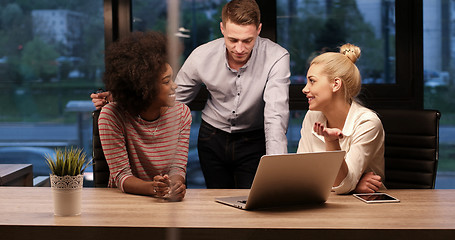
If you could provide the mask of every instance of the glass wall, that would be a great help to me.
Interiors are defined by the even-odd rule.
[[[101,76],[104,69],[104,40],[103,1],[86,0],[44,1],[25,1],[3,0],[0,5],[0,163],[33,163],[34,175],[49,175],[44,163],[43,154],[51,152],[55,148],[76,146],[83,147],[89,156],[91,156],[91,112],[93,108],[89,98],[91,92],[102,86]]]
[[[282,0],[277,0],[277,29],[278,43],[290,51],[291,59],[292,83],[304,83],[309,60],[316,55],[326,51],[338,51],[338,47],[345,43],[352,43],[362,48],[362,56],[357,63],[363,79],[363,84],[374,84],[395,83],[395,5],[393,0],[351,0],[327,1]]]
[[[356,64],[361,72],[363,84],[376,84],[395,83],[395,20],[394,1],[368,0],[318,1],[290,0],[277,0],[277,42],[291,53],[291,84],[302,84],[302,89],[306,81],[306,72],[308,68],[308,64],[314,56],[327,51],[338,51],[338,47],[346,43],[351,43],[360,47],[362,51],[361,57]],[[296,152],[300,136],[299,132],[305,111],[292,111],[288,133],[288,152]]]
[[[188,0],[180,0],[180,21],[179,30],[171,35],[179,39],[182,46],[180,61],[182,65],[193,49],[202,44],[208,42],[217,38],[222,37],[219,26],[221,19],[221,9],[228,0],[208,0],[204,1]],[[158,0],[132,0],[133,26],[133,30],[143,31],[152,30],[159,31],[165,33],[167,28],[167,18],[168,11],[166,1]],[[200,169],[197,148],[197,139],[201,117],[200,111],[192,111],[193,120],[191,130],[189,152],[187,171],[188,175],[187,183],[189,188],[204,188],[205,184],[202,173]]]
[[[395,83],[395,22],[394,1],[372,0],[316,1],[296,0],[277,0],[277,42],[288,50],[291,55],[291,84],[305,84],[307,65],[308,60],[313,56],[323,51],[337,51],[337,48],[347,41],[362,47],[363,53],[358,65],[362,73],[364,83],[373,84]],[[180,30],[172,35],[178,37],[184,48],[181,58],[181,64],[194,48],[209,41],[222,36],[219,29],[221,7],[228,1],[224,0],[208,0],[204,1],[186,0],[180,0]],[[147,30],[166,31],[167,7],[166,1],[152,0],[133,0],[133,30],[143,31]],[[196,146],[197,137],[200,121],[200,112],[194,111],[191,135],[189,161],[188,165],[189,187],[205,186],[200,172]],[[296,152],[300,133],[301,123],[306,111],[291,111],[291,117],[288,132],[288,152]]]
[[[454,79],[455,73],[455,0],[423,0],[424,18],[424,46],[423,50],[424,56],[424,105],[426,109],[436,109],[441,112],[440,129],[440,141],[438,174],[436,184],[436,188],[455,188],[455,153],[455,97],[455,83]]]
[[[79,146],[85,148],[89,156],[91,151],[91,112],[93,108],[87,95],[94,90],[103,86],[101,78],[104,67],[104,44],[103,1],[88,0],[44,1],[25,1],[3,0],[0,4],[0,163],[13,162],[33,163],[36,175],[47,175],[47,170],[41,162],[43,154],[57,147]],[[361,47],[363,52],[358,64],[362,74],[364,84],[383,84],[396,83],[395,60],[395,0],[277,0],[277,42],[291,53],[292,84],[303,87],[309,58],[323,51],[336,51],[337,47],[346,42],[351,42]],[[442,114],[440,132],[440,157],[437,188],[454,188],[455,183],[445,180],[455,178],[455,117],[454,88],[455,26],[455,0],[424,0],[424,104],[427,109],[439,109]],[[195,47],[221,36],[219,28],[221,7],[229,0],[180,0],[180,29],[173,34],[183,45],[180,60],[181,64]],[[132,0],[132,30],[154,30],[165,32],[167,27],[167,2],[160,0]],[[204,187],[196,149],[196,141],[201,112],[193,111],[188,171],[191,178],[188,183],[189,187]],[[300,136],[299,130],[305,111],[292,111],[288,133],[288,152],[295,152]]]

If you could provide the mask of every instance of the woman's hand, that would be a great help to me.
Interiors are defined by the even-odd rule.
[[[182,176],[178,175],[174,175],[170,177],[172,178],[171,179],[170,183],[171,183],[169,198],[170,201],[182,201],[186,193],[186,186],[184,183],[184,179]]]
[[[152,185],[153,189],[153,192],[154,196],[162,198],[169,194],[170,189],[170,180],[168,175],[156,175],[153,179]]]
[[[369,173],[364,173],[360,180],[359,181],[354,191],[356,193],[372,193],[377,192],[382,185],[382,180],[380,176],[376,175],[372,172],[367,172]]]
[[[153,185],[152,183],[153,188],[154,196],[167,199],[171,201],[182,201],[186,193],[186,187],[184,183],[184,178],[179,175],[174,175],[170,177],[166,174],[167,175],[156,175],[153,180]]]
[[[337,128],[326,128],[323,123],[317,122],[314,125],[314,130],[318,135],[323,136],[325,140],[326,150],[329,151],[341,150],[340,144],[339,143],[339,139],[343,138],[343,135],[341,130]]]
[[[335,141],[344,137],[341,130],[337,128],[326,128],[323,123],[317,122],[314,125],[314,130],[317,134],[322,136],[324,137],[326,141],[330,142]]]

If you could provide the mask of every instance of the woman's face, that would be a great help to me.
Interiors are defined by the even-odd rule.
[[[166,64],[166,70],[162,75],[160,78],[160,83],[159,81],[160,86],[158,95],[156,99],[157,103],[161,106],[170,106],[168,107],[174,106],[175,102],[175,90],[177,87],[173,80],[173,72],[171,66],[168,64]]]
[[[308,100],[309,108],[311,110],[320,111],[324,111],[330,104],[333,99],[333,81],[330,81],[327,75],[322,72],[323,66],[319,64],[314,64],[310,66],[307,75],[307,83],[302,91],[306,96]]]

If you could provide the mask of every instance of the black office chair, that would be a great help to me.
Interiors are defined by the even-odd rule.
[[[436,110],[415,110],[393,109],[376,110],[383,124],[385,135],[385,186],[390,189],[431,189],[435,187],[435,182],[437,170],[439,145],[439,122],[441,114]]]
[[[93,126],[93,134],[92,138],[93,150],[92,154],[93,160],[94,187],[108,187],[109,176],[110,172],[105,158],[100,139],[98,125],[98,121],[100,110],[96,110],[92,112]]]

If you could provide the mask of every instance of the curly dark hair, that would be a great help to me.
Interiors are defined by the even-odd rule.
[[[163,34],[156,32],[134,32],[129,35],[110,45],[106,51],[105,70],[103,78],[106,87],[111,93],[117,104],[121,109],[126,111],[135,116],[142,112],[150,105],[157,95],[159,90],[159,82],[161,75],[166,71],[166,62],[168,64],[166,39]]]

